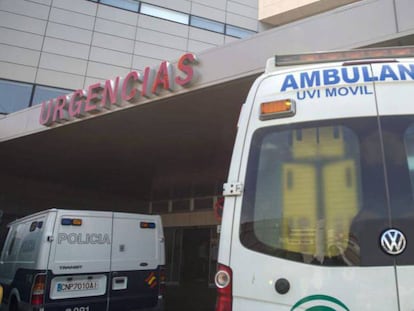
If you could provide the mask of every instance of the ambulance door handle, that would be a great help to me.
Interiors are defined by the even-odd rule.
[[[144,262],[140,263],[141,268],[142,267],[144,267],[148,266],[148,263],[147,262]]]
[[[284,278],[279,278],[275,283],[275,290],[280,294],[286,294],[290,289],[290,284],[288,280]]]

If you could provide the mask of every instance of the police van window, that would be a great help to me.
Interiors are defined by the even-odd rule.
[[[16,242],[17,234],[17,230],[16,230],[14,231],[13,231],[10,243],[8,248],[7,255],[7,256],[11,256],[12,255],[15,248],[14,247]]]
[[[5,232],[2,232],[1,240],[1,244],[2,256],[4,256],[4,253],[8,250],[5,248],[7,241],[8,243],[8,237],[10,233],[11,235],[11,229],[12,228],[8,227]]]
[[[374,209],[381,224],[386,223],[388,214],[385,196],[384,172],[380,140],[375,119],[361,119],[355,120],[344,120],[334,125],[324,124],[315,124],[294,128],[260,128],[254,135],[248,163],[243,201],[240,237],[242,244],[251,249],[274,256],[309,264],[326,265],[376,265],[380,259],[374,259],[378,254],[366,245],[372,242],[363,240],[367,235],[358,230],[372,220],[372,216],[363,216],[363,212]],[[376,238],[372,244],[377,245]],[[376,221],[373,226],[378,226]]]

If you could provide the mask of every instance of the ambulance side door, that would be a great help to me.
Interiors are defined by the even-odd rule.
[[[412,298],[414,294],[413,280],[414,274],[414,169],[414,60],[399,60],[398,62],[387,64],[373,64],[373,74],[379,79],[375,83],[377,101],[386,162],[387,182],[391,219],[389,228],[384,228],[383,236],[379,237],[379,245],[384,253],[393,258],[396,264],[396,276],[400,310],[414,310],[414,302]]]

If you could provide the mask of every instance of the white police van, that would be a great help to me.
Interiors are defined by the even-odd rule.
[[[164,270],[165,261],[163,229],[160,216],[114,212],[50,209],[16,220],[8,225],[9,231],[0,257],[0,282],[4,289],[3,305],[10,310],[79,311],[88,311],[163,310],[162,294],[164,285]]]
[[[256,80],[250,91],[242,110],[228,180],[224,187],[225,202],[222,221],[216,284],[218,288],[217,311],[271,311],[327,310],[334,311],[414,311],[414,46],[397,48],[367,49],[339,52],[278,56],[268,61],[265,73]]]

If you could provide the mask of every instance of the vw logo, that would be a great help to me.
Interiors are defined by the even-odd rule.
[[[382,247],[385,252],[391,255],[398,255],[402,253],[405,249],[407,244],[406,238],[402,232],[396,229],[388,229],[382,234],[380,238],[380,242]]]

